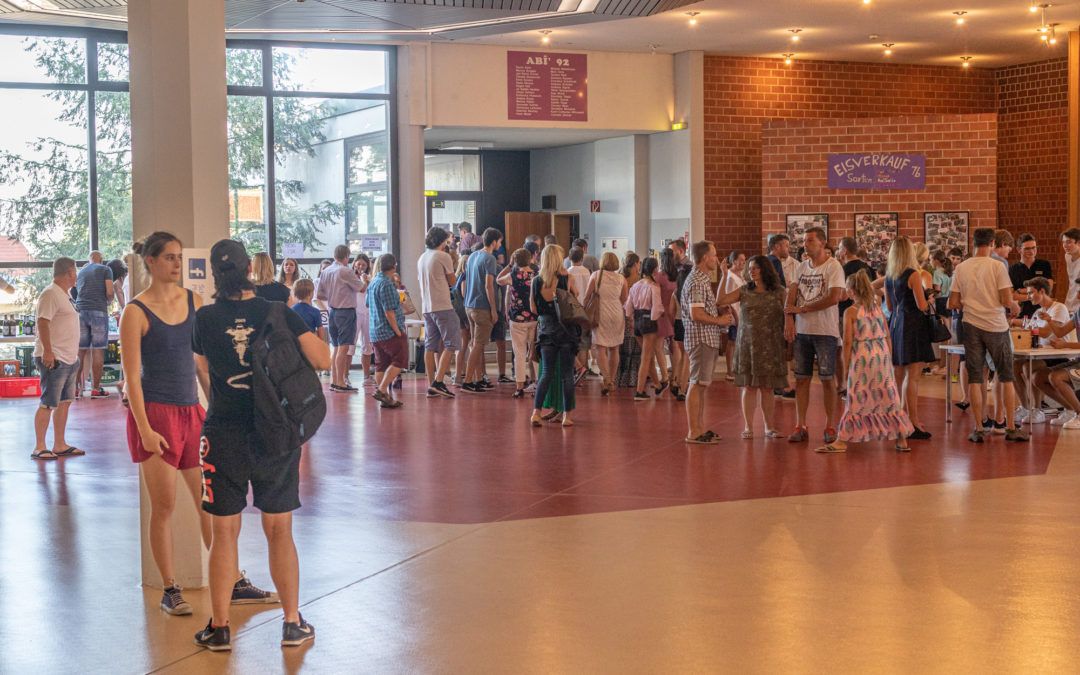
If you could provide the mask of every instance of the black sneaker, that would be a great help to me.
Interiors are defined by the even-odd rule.
[[[669,383],[665,381],[666,382],[661,382],[660,386],[655,388],[655,396],[660,397],[663,392],[669,387]]]
[[[380,407],[390,409],[395,409],[403,407],[403,402],[399,400],[393,399],[392,397],[388,397],[388,400],[382,401],[380,403]]]
[[[202,630],[195,634],[194,640],[195,644],[211,651],[231,651],[231,638],[229,626],[217,627],[212,627],[212,621],[208,621],[207,626]]]
[[[439,392],[435,388],[434,386],[428,386],[426,393],[427,398],[435,398],[440,396]]]
[[[497,380],[499,384],[513,384],[514,380],[508,377],[504,374],[500,375]]]
[[[481,384],[477,383],[466,383],[461,386],[461,391],[469,393],[484,393],[486,390]]]
[[[487,378],[485,378],[475,384],[483,390],[490,390],[495,388],[495,385],[490,382]]]
[[[452,399],[456,397],[454,393],[450,391],[445,382],[436,382],[432,385],[432,389],[434,389],[438,395],[443,397]]]
[[[261,604],[274,604],[279,602],[278,596],[275,592],[267,591],[255,587],[252,583],[246,576],[246,572],[241,571],[241,577],[233,586],[231,605]]]
[[[910,440],[929,440],[931,437],[931,433],[922,429],[916,428],[915,427],[915,431],[907,437]]]
[[[985,432],[981,429],[975,429],[968,437],[968,441],[975,443],[980,443],[980,444],[985,442]]]
[[[790,400],[794,400],[796,397],[796,393],[794,389],[789,390],[784,390],[779,394],[778,398]]]
[[[191,607],[184,599],[181,592],[183,590],[178,586],[174,585],[164,589],[163,596],[160,605],[161,609],[168,614],[175,616],[183,616],[190,615],[194,612]]]
[[[1005,433],[1005,440],[1013,442],[1026,442],[1030,440],[1030,436],[1026,432],[1019,428],[1007,429]]]
[[[516,389],[511,398],[520,399],[524,397],[525,393],[525,392],[523,388],[521,389]]]
[[[635,401],[647,401],[651,399],[648,393],[644,392],[635,392],[633,399]]]
[[[315,638],[315,632],[314,627],[303,619],[301,614],[297,623],[283,623],[281,646],[286,647],[292,647],[299,646]]]
[[[955,402],[953,405],[962,411],[966,411],[970,407],[970,403],[965,401]]]

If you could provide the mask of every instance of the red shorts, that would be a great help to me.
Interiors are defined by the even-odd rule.
[[[205,412],[201,405],[184,406],[147,402],[145,408],[148,421],[152,429],[163,437],[169,447],[163,451],[162,460],[180,471],[200,467],[200,441]],[[127,436],[130,453],[135,463],[140,463],[150,458],[154,454],[144,451],[137,424],[130,410],[127,419]]]
[[[384,372],[391,366],[404,370],[409,368],[408,341],[407,335],[403,334],[391,338],[373,343],[375,360],[375,369],[379,372]]]

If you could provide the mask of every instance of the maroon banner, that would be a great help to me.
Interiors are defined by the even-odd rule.
[[[559,121],[587,121],[587,54],[562,54],[542,52],[507,51],[508,119],[514,120]]]

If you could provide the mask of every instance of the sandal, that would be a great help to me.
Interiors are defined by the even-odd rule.
[[[711,444],[715,443],[712,436],[711,437],[708,433],[704,433],[694,438],[688,437],[684,439],[686,443],[691,444]]]
[[[898,452],[911,452],[911,449],[909,445],[900,445],[898,442],[895,446],[895,450]]]
[[[815,448],[815,452],[822,453],[842,453],[846,452],[846,448],[842,448],[831,444],[826,444],[826,445]]]
[[[70,446],[64,450],[58,452],[54,452],[56,457],[81,456],[86,455],[85,451],[73,446]]]
[[[770,429],[765,431],[765,437],[769,439],[780,439],[787,437],[783,433],[773,429]]]
[[[542,415],[541,418],[544,421],[551,421],[555,419],[560,414],[557,410],[553,410],[548,413]]]
[[[542,426],[542,417],[537,414],[532,414],[530,421],[532,427],[538,427]]]
[[[740,437],[743,439],[752,439],[754,438],[754,434],[752,430],[745,430],[741,433]]]
[[[31,458],[37,460],[53,460],[57,459],[57,455],[49,450],[42,450],[40,451],[36,451],[31,453]]]

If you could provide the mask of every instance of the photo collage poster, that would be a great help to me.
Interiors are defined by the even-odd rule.
[[[892,242],[898,234],[898,214],[894,212],[885,213],[861,213],[855,214],[854,223],[855,238],[859,249],[864,253],[866,262],[876,269],[885,262]]]
[[[786,219],[786,232],[790,239],[790,247],[791,255],[801,259],[804,243],[805,231],[814,226],[823,228],[828,236],[829,219],[827,214],[787,214]]]
[[[932,256],[938,250],[948,251],[955,247],[961,248],[966,256],[968,252],[969,226],[969,212],[926,212],[924,216],[925,232],[925,241]]]

